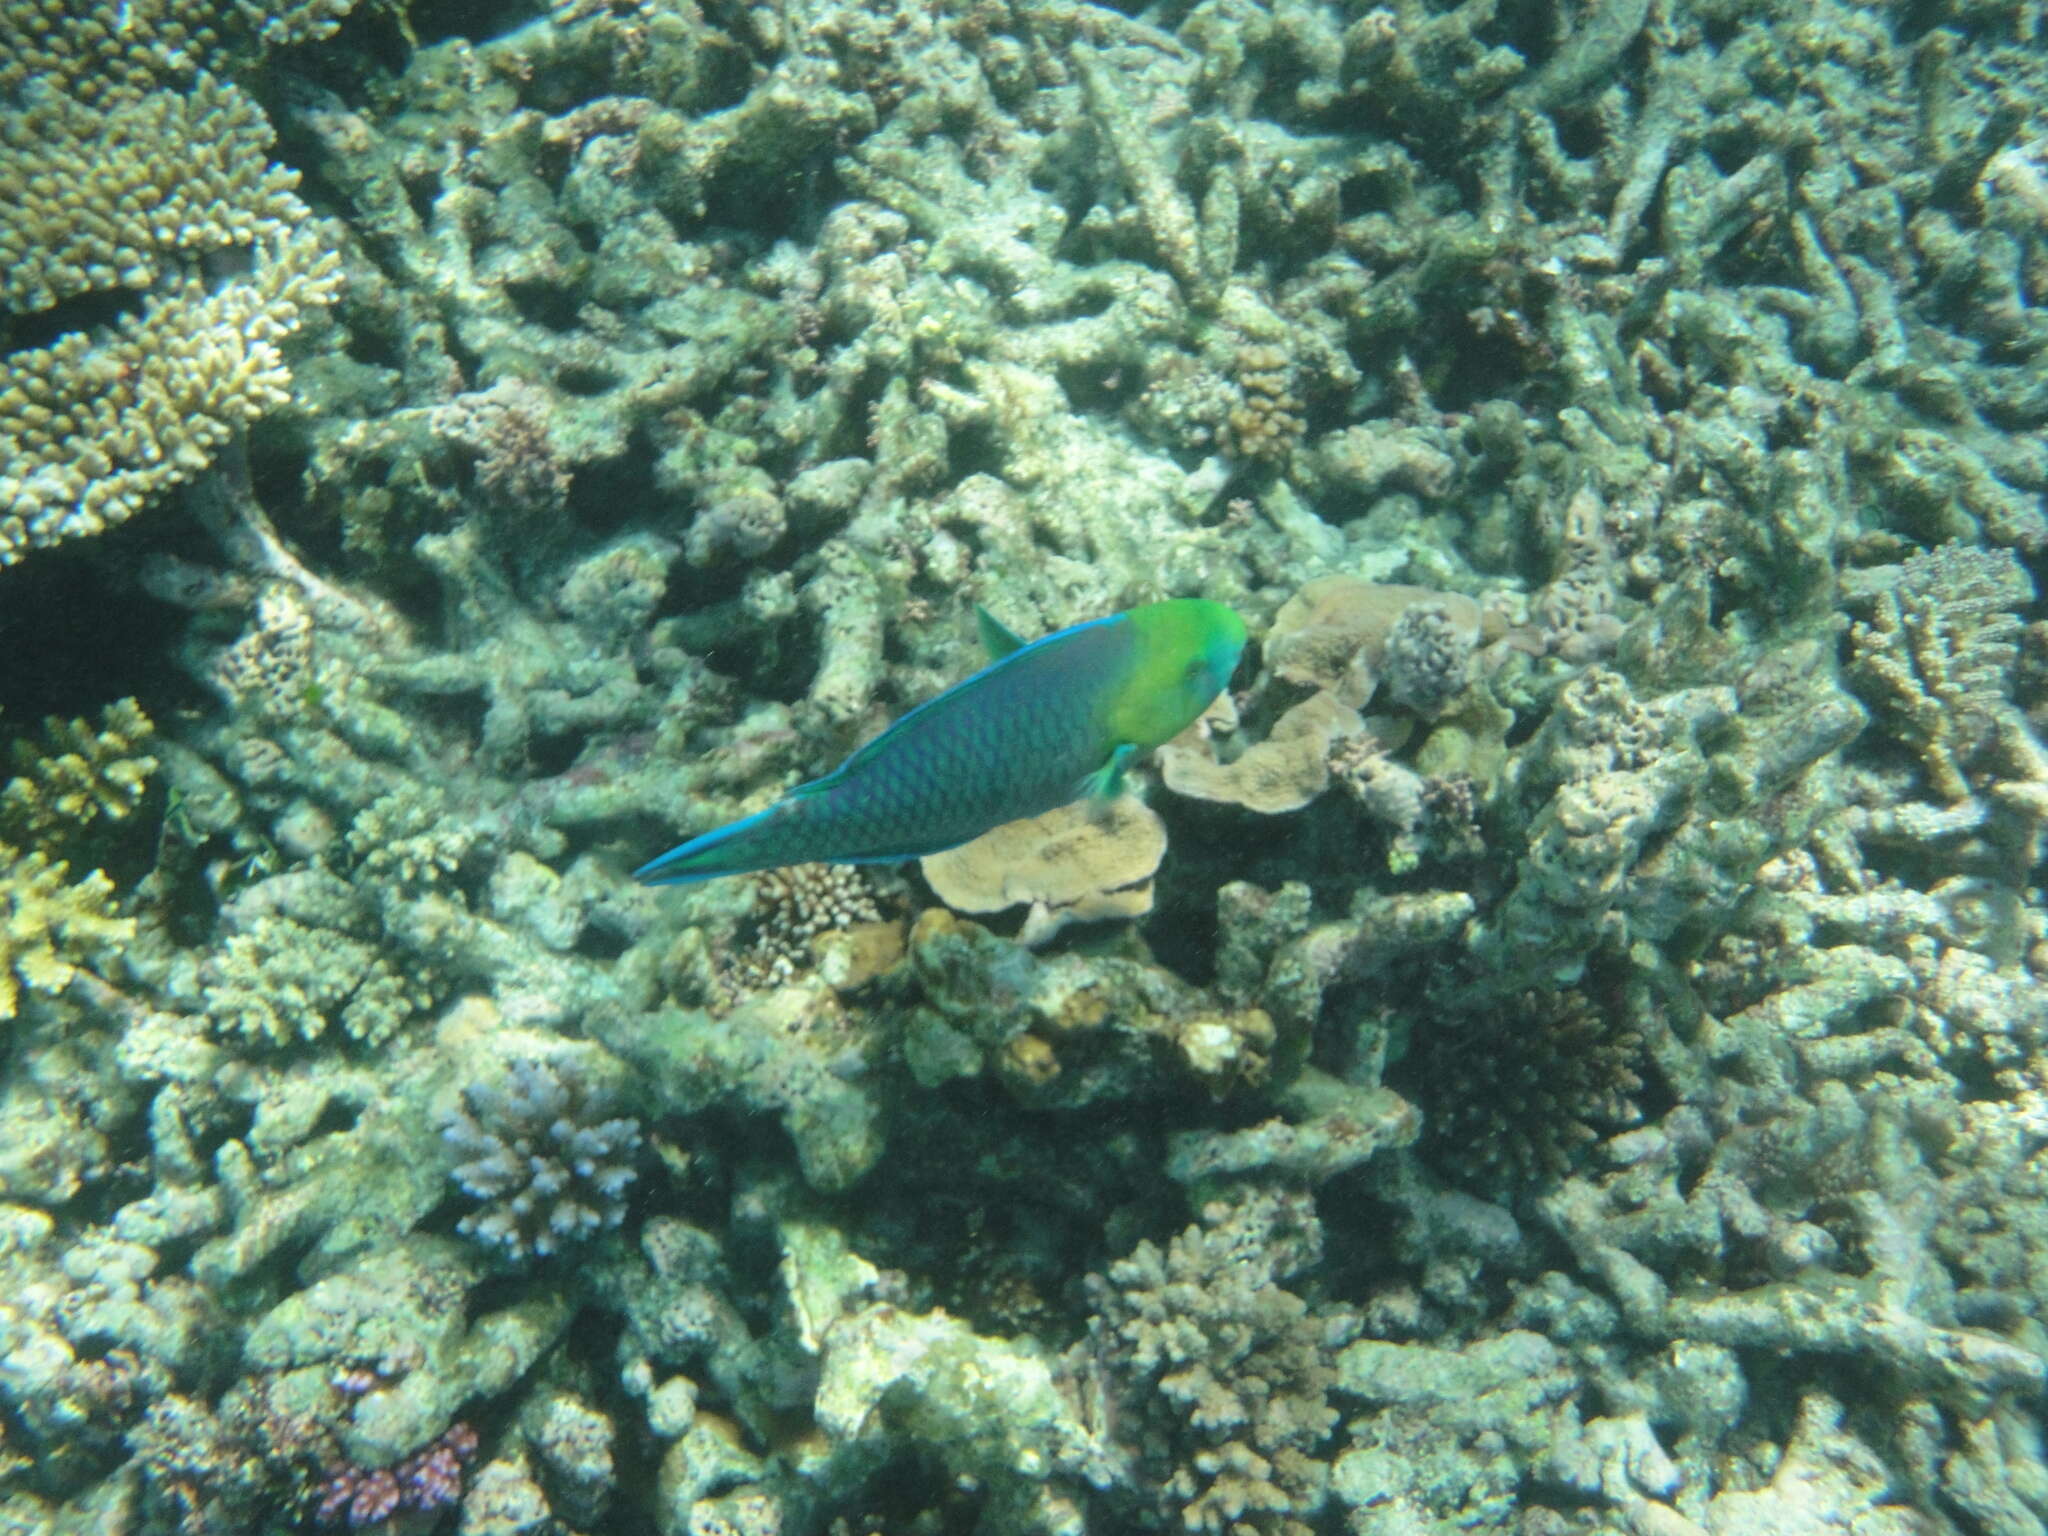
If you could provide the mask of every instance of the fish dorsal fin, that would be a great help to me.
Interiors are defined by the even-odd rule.
[[[1002,624],[982,605],[976,604],[975,609],[980,639],[991,660],[1000,660],[1025,646],[1026,641]]]

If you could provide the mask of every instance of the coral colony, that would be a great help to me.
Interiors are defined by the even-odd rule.
[[[1864,1536],[2036,1536],[2047,1525],[2048,921],[2037,871],[2048,810],[2048,53],[2026,2],[1274,0],[796,0],[756,7],[660,0],[0,0],[0,1499],[7,1531],[720,1536],[1544,1536],[1845,1530]],[[650,890],[637,865],[774,804],[985,664],[975,609],[1026,640],[1181,597],[1241,615],[1248,638],[1177,731],[1076,800],[897,864],[800,863]]]

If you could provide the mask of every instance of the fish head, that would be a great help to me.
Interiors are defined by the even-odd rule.
[[[1203,599],[1176,599],[1145,605],[1128,612],[1133,638],[1131,667],[1115,711],[1113,729],[1118,738],[1144,748],[1160,745],[1186,729],[1228,684],[1246,643],[1247,633],[1242,618],[1225,604]]]

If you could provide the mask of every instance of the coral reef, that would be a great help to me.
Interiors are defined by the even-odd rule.
[[[976,914],[999,912],[1021,903],[1028,907],[1017,941],[1029,948],[1046,944],[1070,923],[1143,917],[1153,909],[1153,879],[1167,850],[1166,826],[1144,803],[1126,795],[1105,805],[1085,802],[1000,827],[960,847],[922,858],[919,869],[940,899],[955,911]]]
[[[10,318],[36,316],[84,296],[143,295],[140,305],[96,330],[69,328],[50,346],[13,349],[7,389],[0,391],[0,438],[8,447],[8,469],[0,479],[0,565],[18,561],[29,551],[124,522],[171,487],[192,480],[250,422],[289,399],[290,371],[280,346],[340,290],[340,263],[312,228],[293,174],[267,160],[272,133],[256,103],[237,85],[174,63],[186,42],[178,17],[128,18],[159,50],[131,55],[166,88],[118,83],[88,62],[107,29],[57,7],[24,6],[22,56],[48,55],[44,68],[23,72],[37,86],[0,92],[0,193],[14,213],[0,242],[0,312]]]
[[[0,1466],[0,1526],[34,1536],[89,1530],[1068,1536],[1081,1532],[2037,1532],[2048,1523],[2041,1148],[2048,1109],[2048,622],[2048,320],[2039,19],[2024,5],[1483,4],[646,3],[0,0],[0,632]],[[1167,595],[1232,603],[1254,639],[1232,685],[1108,807],[1079,805],[893,871],[810,866],[654,892],[628,872],[677,839],[766,807],[980,664],[975,605],[1032,635]]]
[[[132,697],[105,707],[97,727],[83,720],[46,720],[41,744],[17,738],[12,747],[16,776],[0,785],[0,832],[19,841],[40,842],[76,837],[99,822],[123,822],[140,806],[158,762],[147,750],[155,728]]]

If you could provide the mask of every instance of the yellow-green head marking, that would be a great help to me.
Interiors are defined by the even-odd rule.
[[[1243,621],[1234,610],[1220,603],[1197,599],[1177,599],[1142,606],[1123,614],[1135,638],[1129,674],[1114,698],[1106,727],[1113,737],[1143,751],[1163,744],[1184,730],[1227,685],[1248,637]]]
[[[1045,812],[1082,796],[1115,794],[1131,758],[1178,735],[1228,683],[1246,639],[1244,623],[1228,606],[1198,598],[1150,604],[1023,643],[983,613],[983,636],[996,658],[989,666],[902,717],[830,774],[798,788],[768,810],[697,837],[642,867],[635,878],[651,883],[677,883],[800,862],[887,862],[957,846],[996,826]]]

